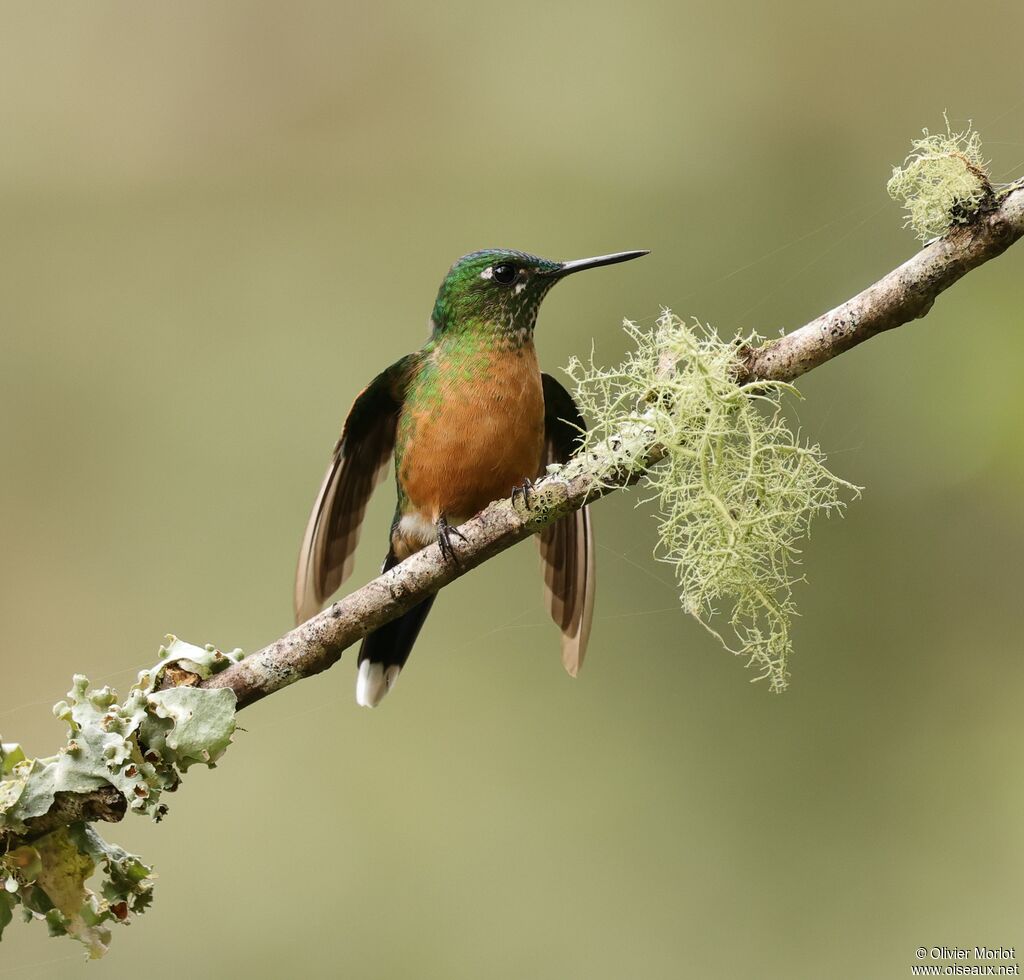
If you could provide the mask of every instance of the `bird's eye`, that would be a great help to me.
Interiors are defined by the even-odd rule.
[[[493,280],[499,284],[508,285],[512,283],[515,279],[518,271],[514,265],[507,263],[502,263],[493,266]]]

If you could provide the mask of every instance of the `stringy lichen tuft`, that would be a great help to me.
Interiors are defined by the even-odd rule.
[[[927,128],[923,130],[923,137],[912,141],[912,150],[901,167],[895,167],[886,187],[892,199],[902,200],[906,213],[905,226],[913,229],[920,240],[924,241],[943,235],[955,224],[966,224],[993,195],[986,164],[982,156],[980,136],[969,123],[963,132],[953,132],[945,113],[946,133],[930,134]]]
[[[710,327],[684,321],[665,310],[650,333],[625,320],[624,327],[635,347],[618,367],[605,368],[573,358],[566,370],[576,385],[576,398],[593,424],[579,458],[607,463],[607,472],[633,470],[658,506],[659,540],[655,557],[674,567],[683,607],[732,652],[745,658],[776,693],[786,688],[791,647],[792,587],[798,580],[799,540],[808,533],[813,516],[842,509],[841,488],[857,494],[860,489],[833,475],[825,466],[822,452],[790,429],[782,412],[781,397],[796,390],[784,382],[760,381],[738,385],[734,378],[737,344],[757,342],[754,336],[724,343]],[[653,441],[664,448],[665,458],[658,466],[645,467],[636,447]],[[714,625],[721,619],[731,638]]]

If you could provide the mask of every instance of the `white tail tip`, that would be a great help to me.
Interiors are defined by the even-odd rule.
[[[360,662],[356,685],[356,700],[358,705],[365,707],[376,707],[396,682],[401,668],[397,665],[392,665],[385,668],[383,664],[366,660]]]

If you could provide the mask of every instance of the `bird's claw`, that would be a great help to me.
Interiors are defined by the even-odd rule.
[[[444,559],[459,566],[459,560],[451,540],[454,535],[465,542],[467,538],[457,528],[450,525],[443,514],[437,521],[437,537],[440,550]]]
[[[524,508],[528,511],[532,509],[532,505],[530,495],[534,488],[534,482],[528,478],[523,481],[522,485],[518,485],[513,488],[511,495],[511,502],[514,507],[519,496],[521,495]]]

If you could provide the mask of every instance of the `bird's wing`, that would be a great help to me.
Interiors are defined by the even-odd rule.
[[[361,525],[370,495],[384,474],[394,449],[397,423],[408,379],[420,355],[413,354],[398,361],[375,378],[356,398],[350,410],[310,515],[299,553],[294,596],[296,620],[301,623],[319,611],[325,599],[333,593],[350,574]]]
[[[538,538],[544,573],[546,599],[551,616],[562,631],[562,662],[570,676],[576,675],[584,659],[593,615],[595,579],[595,558],[592,526],[588,507],[584,506],[547,527]],[[574,453],[586,424],[571,395],[551,376],[544,374],[542,378],[545,404],[545,447],[543,463],[564,463]]]

